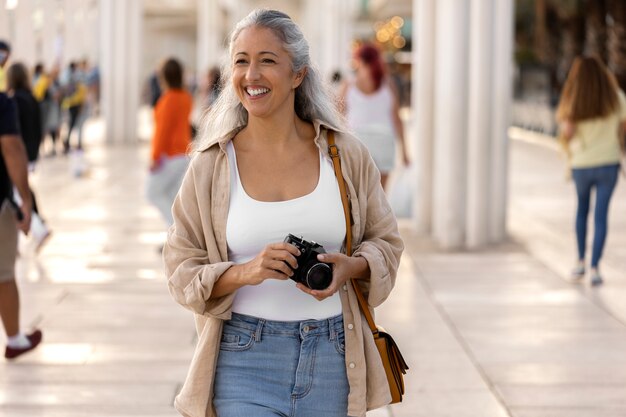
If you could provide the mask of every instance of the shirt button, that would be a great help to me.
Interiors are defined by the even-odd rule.
[[[349,325],[347,326],[349,330],[352,330],[354,327],[354,325],[350,323],[351,324],[347,324]]]
[[[347,291],[347,286],[346,285],[342,285],[344,286],[342,287],[344,291]]]
[[[356,365],[352,362],[349,364],[349,368],[354,369]]]

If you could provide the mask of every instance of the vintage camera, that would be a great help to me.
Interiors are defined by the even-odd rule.
[[[289,234],[284,241],[293,245],[300,250],[301,255],[296,258],[298,264],[298,268],[294,270],[294,273],[291,279],[301,283],[311,289],[318,290],[326,289],[330,284],[332,280],[332,269],[330,264],[320,262],[316,255],[326,253],[323,247],[315,242],[308,242],[301,237],[299,238],[291,234]]]

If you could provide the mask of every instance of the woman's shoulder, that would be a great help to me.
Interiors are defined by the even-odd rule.
[[[221,149],[218,143],[214,143],[205,148],[198,150],[194,150],[191,156],[191,166],[195,169],[199,167],[212,167],[215,163],[218,157],[221,152]]]
[[[14,97],[19,107],[30,106],[36,105],[37,103],[36,99],[34,97],[30,91],[21,89],[15,91]]]
[[[361,159],[365,157],[369,157],[369,151],[362,141],[357,138],[354,134],[348,131],[343,130],[341,131],[335,131],[336,144],[339,149],[342,158],[355,159]]]

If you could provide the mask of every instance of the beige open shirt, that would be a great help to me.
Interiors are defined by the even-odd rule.
[[[229,205],[230,178],[226,145],[236,134],[236,130],[221,138],[194,156],[173,206],[174,225],[170,229],[164,251],[164,261],[171,294],[177,302],[194,312],[198,341],[186,380],[175,402],[175,407],[185,417],[216,417],[212,403],[214,375],[219,349],[223,320],[230,319],[234,293],[217,299],[209,299],[214,284],[233,263],[228,261],[226,235],[226,228]],[[336,133],[336,142],[341,154],[343,174],[347,184],[352,210],[353,256],[362,256],[367,260],[371,271],[370,279],[360,281],[371,308],[378,306],[387,298],[393,288],[403,247],[396,221],[380,184],[380,175],[364,145],[348,134]],[[388,404],[391,399],[384,370],[370,330],[360,311],[355,293],[351,285],[344,285],[340,291],[346,338],[345,364],[350,388],[348,403],[348,415],[358,417],[364,416],[366,411]],[[326,128],[321,121],[314,121],[316,136],[315,142],[328,158]]]

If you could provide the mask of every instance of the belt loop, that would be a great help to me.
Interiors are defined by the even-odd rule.
[[[329,318],[327,319],[329,331],[329,341],[333,341],[334,340],[336,336],[336,332],[334,327],[335,325],[333,318]]]
[[[259,320],[257,324],[257,327],[254,334],[254,338],[256,342],[260,342],[261,341],[261,337],[262,331],[265,321],[266,320],[260,319]]]

